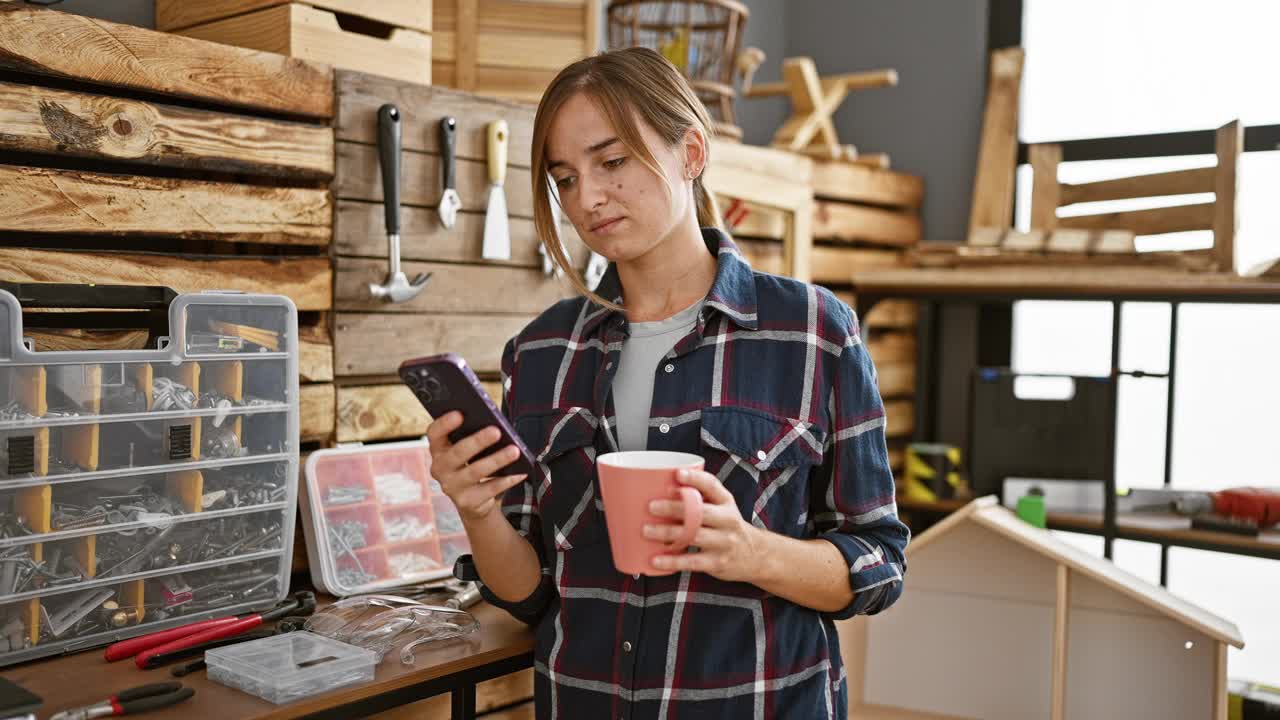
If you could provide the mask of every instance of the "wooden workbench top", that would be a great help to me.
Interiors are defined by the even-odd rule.
[[[147,720],[214,718],[221,720],[279,720],[298,717],[517,656],[533,649],[532,631],[505,612],[483,602],[470,610],[482,627],[469,641],[450,643],[434,649],[420,649],[414,666],[403,666],[393,651],[378,665],[374,682],[339,689],[291,704],[277,705],[207,679],[204,670],[181,678],[184,685],[197,690],[193,698],[175,706],[145,714]],[[59,710],[91,704],[130,687],[173,680],[167,667],[148,671],[138,670],[131,660],[108,664],[103,658],[101,648],[71,655],[28,663],[4,670],[4,676],[44,698],[44,703],[36,714],[46,718]]]

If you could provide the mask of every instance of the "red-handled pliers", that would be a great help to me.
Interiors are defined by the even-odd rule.
[[[58,712],[49,720],[87,720],[94,718],[138,713],[173,705],[192,697],[195,693],[195,689],[183,687],[180,682],[168,682],[135,687],[121,692],[101,702],[91,705]]]
[[[198,622],[121,641],[107,647],[104,656],[107,661],[112,662],[135,656],[140,652],[217,627],[236,622],[239,618],[235,616],[228,616]]]
[[[314,592],[300,591],[280,603],[273,609],[267,612],[251,614],[240,618],[236,618],[231,622],[209,626],[194,633],[185,635],[159,645],[153,645],[138,652],[134,657],[136,665],[141,669],[148,669],[154,666],[149,662],[152,657],[167,654],[193,646],[243,633],[265,623],[274,621],[292,614],[310,614],[316,608]]]

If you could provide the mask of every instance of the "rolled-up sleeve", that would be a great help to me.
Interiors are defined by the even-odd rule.
[[[822,463],[813,472],[810,510],[817,536],[834,544],[846,559],[854,598],[848,606],[828,615],[837,620],[860,614],[875,614],[887,608],[900,597],[906,568],[904,554],[911,532],[897,517],[894,480],[889,465],[885,434],[885,409],[878,390],[875,371],[870,356],[860,340],[853,320],[839,358],[829,397],[830,428]]]
[[[535,473],[519,484],[511,488],[504,494],[501,508],[504,515],[518,533],[528,541],[537,554],[541,568],[541,582],[527,598],[516,602],[511,602],[498,597],[481,582],[477,582],[482,596],[493,605],[507,610],[513,617],[534,626],[547,610],[554,592],[554,587],[544,545],[536,490],[538,479]],[[509,421],[513,420],[510,408],[511,386],[517,374],[515,363],[515,339],[507,343],[502,358],[502,411]]]

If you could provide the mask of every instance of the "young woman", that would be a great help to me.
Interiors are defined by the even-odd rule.
[[[462,423],[456,413],[440,417],[429,428],[434,475],[461,511],[485,597],[536,628],[536,706],[539,719],[766,718],[805,720],[846,717],[845,679],[833,620],[887,608],[901,593],[908,530],[898,521],[875,374],[851,311],[824,289],[752,270],[719,224],[700,179],[710,160],[707,113],[679,72],[656,52],[635,48],[598,55],[567,66],[549,86],[536,113],[531,155],[536,222],[540,237],[583,295],[552,306],[507,344],[503,361],[504,411],[537,460],[536,476],[493,477],[518,455],[513,446],[476,460],[499,436],[491,427],[452,444],[447,435]],[[664,576],[623,575],[613,569],[594,463],[598,454],[621,449],[671,450],[702,454],[707,471],[681,475],[707,501],[694,552],[655,559]],[[550,183],[583,242],[611,263],[594,293],[576,275],[553,226]],[[650,510],[659,517],[682,518],[679,500],[657,501]],[[673,527],[653,524],[644,531],[651,538],[673,539]]]

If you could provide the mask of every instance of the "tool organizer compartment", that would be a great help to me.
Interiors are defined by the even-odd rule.
[[[157,349],[35,353],[22,338],[21,307],[13,295],[0,289],[0,665],[91,647],[197,619],[268,607],[283,597],[287,589],[297,492],[299,428],[296,310],[287,297],[214,292],[178,296],[169,307],[169,336],[157,339]]]
[[[301,504],[313,583],[319,588],[340,596],[449,576],[457,556],[471,551],[456,508],[432,477],[426,440],[318,450],[311,454],[307,464]]]

